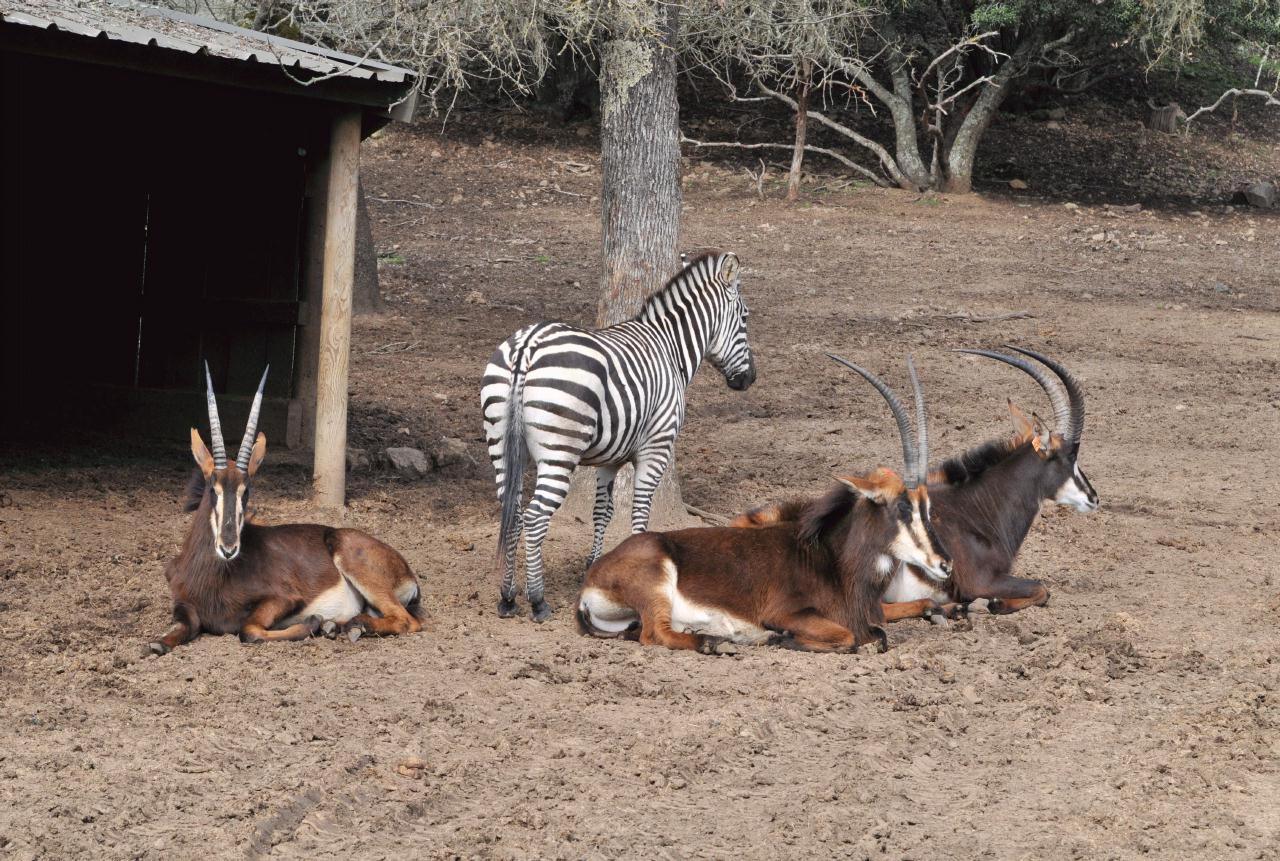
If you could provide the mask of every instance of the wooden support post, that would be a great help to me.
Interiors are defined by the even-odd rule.
[[[316,378],[315,440],[313,477],[315,502],[323,508],[342,508],[345,502],[345,487],[349,365],[361,118],[360,110],[350,110],[337,115],[332,123],[328,168],[322,296]]]

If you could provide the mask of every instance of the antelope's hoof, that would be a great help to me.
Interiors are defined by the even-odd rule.
[[[936,626],[945,627],[949,626],[949,621],[946,614],[939,608],[934,608],[926,612],[925,617],[932,625]]]
[[[350,642],[355,643],[368,632],[367,628],[362,622],[353,620],[344,625],[343,630]]]
[[[953,605],[951,609],[949,618],[955,620],[968,619],[970,608],[969,602],[960,602]]]
[[[987,611],[992,614],[1001,615],[1006,614],[1010,612],[1001,598],[993,598],[988,600],[987,605]]]
[[[500,618],[510,618],[516,616],[518,612],[517,604],[514,599],[503,598],[498,602],[497,609],[497,613]]]
[[[255,635],[248,634],[242,631],[239,635],[239,639],[242,644],[258,644],[264,641],[261,638]]]
[[[147,644],[144,650],[144,656],[148,654],[153,654],[159,656],[164,655],[172,650],[162,642],[158,641],[154,641]]]
[[[544,601],[531,602],[531,617],[535,623],[542,623],[551,617],[553,611],[549,604]]]
[[[1049,605],[1051,594],[1048,590],[1045,590],[1044,600],[1037,606],[1046,607]]]
[[[707,655],[721,655],[736,654],[737,650],[727,638],[703,635],[697,646],[697,651],[702,654]]]
[[[309,634],[313,637],[320,633],[325,622],[324,617],[314,614],[307,617],[303,620],[303,624],[309,630]]]
[[[879,646],[878,652],[885,653],[889,650],[889,643],[887,633],[883,627],[877,626],[872,626],[872,633],[878,637]]]
[[[971,613],[975,611],[981,612],[983,611],[994,612],[989,609],[992,602],[990,599],[980,597],[969,602],[967,606],[967,612]]]
[[[332,640],[336,638],[340,630],[338,624],[332,620],[326,620],[321,626],[320,631],[325,637]]]

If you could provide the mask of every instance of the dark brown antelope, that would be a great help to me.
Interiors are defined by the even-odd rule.
[[[198,467],[190,485],[186,510],[196,512],[179,555],[168,563],[165,573],[173,600],[173,624],[163,636],[148,645],[151,651],[161,655],[205,632],[213,634],[237,633],[245,643],[304,639],[320,633],[333,638],[341,628],[354,641],[365,633],[388,635],[420,631],[420,585],[400,553],[362,531],[309,524],[260,526],[246,518],[251,482],[266,455],[266,435],[255,434],[266,377],[265,371],[252,404],[247,428],[235,463],[227,461],[211,379],[206,366],[212,453],[206,448],[197,429],[191,429],[191,450]]]
[[[1015,577],[1012,572],[1018,551],[1046,499],[1085,513],[1098,509],[1098,496],[1077,462],[1084,423],[1084,395],[1075,377],[1055,360],[1034,351],[1005,345],[1046,365],[1060,382],[1023,358],[985,350],[959,350],[1004,362],[1029,374],[1047,393],[1054,409],[1056,432],[1047,431],[1038,418],[1029,418],[1010,403],[1015,428],[1012,437],[990,441],[947,461],[928,475],[935,527],[954,559],[954,574],[948,582],[940,584],[909,565],[899,565],[884,594],[886,621],[924,616],[936,621],[964,611],[971,600],[987,599],[990,612],[1004,614],[1048,603],[1050,592],[1040,581]],[[734,520],[731,525],[758,526],[799,519],[805,505],[800,501],[760,508]]]
[[[904,478],[884,467],[860,476],[841,477],[835,489],[805,506],[796,520],[756,529],[706,528],[633,535],[591,566],[577,605],[582,632],[601,637],[636,635],[642,644],[712,653],[720,643],[767,644],[808,651],[855,651],[862,644],[887,641],[882,625],[881,595],[896,564],[910,563],[942,583],[952,568],[946,550],[930,526],[930,499],[924,480],[928,449],[923,398],[913,365],[909,364],[917,407],[917,436],[913,442],[909,417],[894,393],[872,373],[832,356],[867,379],[886,399],[897,421],[904,452]]]

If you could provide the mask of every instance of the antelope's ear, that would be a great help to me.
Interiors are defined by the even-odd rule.
[[[1033,412],[1032,438],[1031,440],[1033,449],[1043,458],[1048,459],[1062,444],[1061,436],[1050,431],[1044,421]]]
[[[1033,436],[1035,432],[1035,427],[1033,421],[1018,407],[1017,407],[1010,398],[1007,403],[1012,421],[1014,434],[1018,439],[1022,439]]]
[[[191,452],[196,463],[207,480],[211,476],[215,468],[214,460],[205,445],[197,429],[191,428]]]
[[[264,459],[266,451],[266,439],[265,434],[260,432],[257,436],[253,446],[247,472],[250,477],[254,475]]]
[[[730,287],[732,291],[736,291],[740,272],[740,264],[735,253],[730,252],[722,256],[720,264],[720,276],[724,283]]]
[[[901,478],[890,469],[881,468],[866,476],[837,476],[837,480],[852,490],[877,504],[886,505],[898,497],[906,489]]]

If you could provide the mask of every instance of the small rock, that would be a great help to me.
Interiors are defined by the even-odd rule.
[[[473,290],[467,294],[464,300],[465,304],[482,305],[486,304],[486,300],[483,294],[478,290]]]
[[[1274,208],[1277,203],[1277,188],[1275,184],[1270,182],[1260,182],[1244,187],[1233,201],[1238,200],[1242,197],[1240,201],[1259,208]]]
[[[1061,121],[1066,119],[1066,109],[1061,107],[1056,107],[1046,110],[1045,115],[1046,119],[1050,121]]]
[[[367,451],[357,448],[348,447],[346,453],[346,469],[350,472],[365,470],[369,469],[372,464],[372,460]]]
[[[408,447],[388,447],[385,453],[393,468],[402,473],[410,474],[425,475],[429,473],[431,469],[427,456],[419,449]]]
[[[962,699],[971,704],[977,704],[982,701],[980,696],[972,685],[967,685],[962,688],[960,694]]]
[[[684,778],[676,776],[671,779],[668,784],[669,787],[677,790],[685,788],[687,786],[687,782]]]
[[[1046,123],[1046,129],[1051,130],[1060,130],[1064,127],[1057,121],[1051,120]]]
[[[583,138],[589,137],[591,133],[591,128],[586,125],[580,125],[575,131],[576,136]]]
[[[1025,190],[1028,188],[1028,184],[1024,180],[1015,178],[1009,181],[1009,188],[1017,190]]]
[[[1079,210],[1079,204],[1072,202],[1068,202],[1064,204],[1064,207],[1070,210]]]
[[[1105,232],[1098,232],[1090,236],[1091,241],[1099,242],[1101,241],[1105,241],[1106,237]]]
[[[464,200],[464,196],[460,193],[456,193],[451,196],[449,202],[452,204],[456,204],[460,203]]]
[[[432,462],[437,470],[460,464],[466,464],[475,465],[476,461],[468,450],[465,442],[457,438],[443,437],[432,450],[431,455]]]
[[[1215,282],[1212,287],[1214,293],[1227,294],[1231,292],[1228,286],[1221,282]]]
[[[430,157],[434,159],[442,158],[442,154],[441,150],[437,149],[432,149],[430,153]]]

